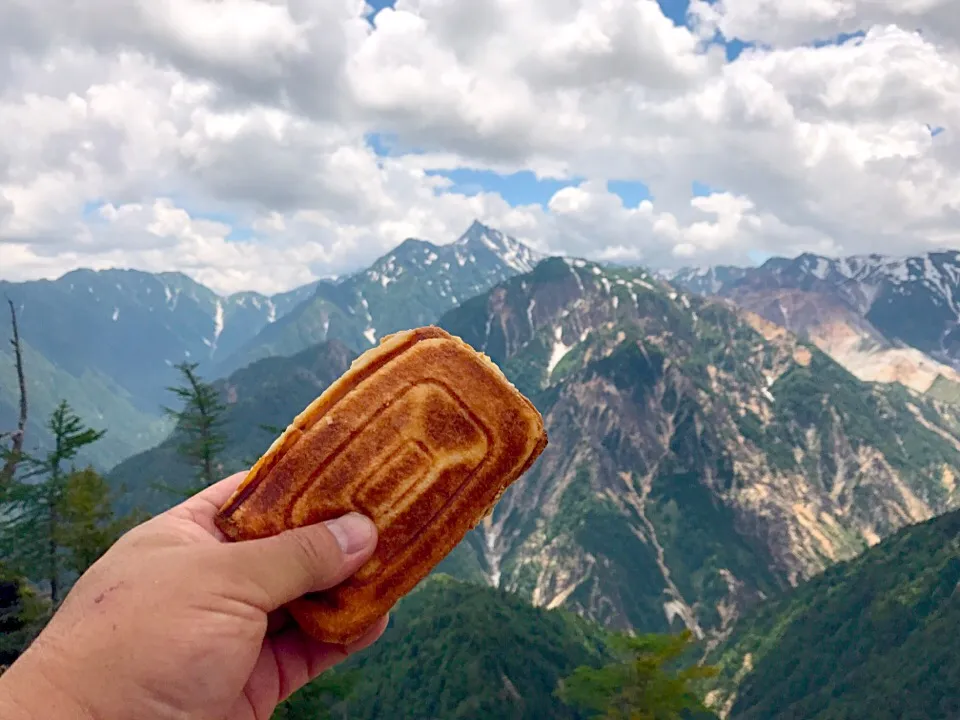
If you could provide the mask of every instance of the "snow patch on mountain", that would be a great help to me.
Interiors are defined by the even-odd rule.
[[[562,340],[563,329],[559,325],[554,328],[554,340],[547,368],[547,377],[549,378],[558,364],[570,351],[575,346],[571,345],[565,345]]]

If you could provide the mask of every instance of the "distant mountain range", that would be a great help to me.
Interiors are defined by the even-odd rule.
[[[806,337],[863,380],[900,383],[942,398],[960,399],[960,283],[960,252],[930,252],[916,257],[896,258],[874,255],[834,259],[808,254],[791,259],[772,258],[756,269],[723,266],[664,273],[663,277],[677,286],[694,293],[726,297],[770,321]]]
[[[543,258],[530,248],[496,230],[474,222],[466,232],[452,244],[439,246],[422,240],[409,239],[366,269],[336,283],[320,282],[314,293],[273,324],[262,328],[258,334],[216,367],[216,376],[222,376],[263,357],[294,354],[322,341],[338,339],[359,352],[378,343],[379,338],[390,333],[435,322],[444,312],[512,276],[530,271]]]
[[[531,269],[540,256],[517,241],[475,222],[461,238],[449,245],[437,245],[419,240],[408,240],[367,269],[336,281],[323,280],[273,297],[248,292],[222,297],[180,273],[152,274],[130,270],[74,271],[56,280],[19,283],[0,282],[0,295],[15,301],[25,350],[31,413],[27,437],[34,443],[46,440],[45,421],[56,402],[65,397],[90,425],[109,429],[91,459],[104,468],[159,442],[171,428],[161,416],[161,407],[173,399],[167,388],[179,380],[173,366],[182,361],[198,362],[205,377],[222,377],[263,357],[292,355],[323,340],[338,339],[357,352],[373,345],[380,336],[398,329],[431,323],[459,301],[486,290],[503,279]],[[17,399],[11,347],[0,343],[0,428],[15,425]],[[0,312],[0,337],[11,336],[9,311]]]
[[[208,363],[213,358],[230,352],[311,293],[308,287],[270,299],[250,292],[223,298],[180,273],[152,274],[128,270],[75,270],[56,280],[19,283],[0,282],[0,296],[14,301],[24,349],[30,420],[27,436],[28,447],[45,441],[48,415],[59,400],[67,399],[86,423],[109,432],[96,448],[97,456],[86,458],[106,467],[160,440],[170,429],[160,417],[160,406],[170,400],[166,387],[176,379],[171,365],[184,360]],[[11,343],[11,320],[7,306],[0,313],[0,425],[9,428],[15,421],[18,398]]]

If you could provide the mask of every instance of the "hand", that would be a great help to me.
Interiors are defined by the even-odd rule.
[[[79,579],[57,612],[30,648],[0,678],[0,716],[5,718],[177,720],[196,719],[266,720],[280,701],[330,667],[375,641],[386,628],[386,617],[353,644],[345,647],[318,643],[304,634],[280,608],[303,594],[333,587],[357,571],[376,548],[376,529],[371,520],[352,514],[334,521],[293,530],[271,538],[229,544],[213,524],[214,515],[244,477],[238,473],[128,532]]]

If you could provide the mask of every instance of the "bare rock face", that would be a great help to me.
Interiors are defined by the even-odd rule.
[[[488,354],[544,413],[551,443],[535,466],[505,494],[493,514],[462,545],[491,584],[519,592],[540,607],[565,607],[615,628],[657,631],[687,627],[714,643],[725,636],[743,608],[858,553],[903,526],[957,506],[956,476],[960,469],[960,426],[949,407],[901,386],[866,383],[825,354],[816,339],[803,339],[772,322],[763,301],[746,312],[727,301],[683,293],[642,271],[607,268],[577,260],[550,259],[446,314],[440,324]],[[822,327],[821,317],[839,317],[863,340],[884,344],[868,328],[805,295],[785,295],[786,308],[813,319],[804,326]]]
[[[901,258],[872,255],[835,259],[806,254],[793,259],[773,258],[757,268],[724,267],[682,270],[668,275],[674,284],[696,294],[726,297],[766,319],[809,339],[862,380],[903,384],[941,399],[960,400],[960,273],[960,252],[948,251]]]

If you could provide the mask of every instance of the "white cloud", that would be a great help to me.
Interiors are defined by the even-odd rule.
[[[851,34],[878,26],[896,25],[908,30],[918,29],[941,43],[960,45],[960,17],[957,13],[954,0],[719,0],[714,3],[707,0],[691,0],[690,13],[700,20],[706,33],[720,31],[726,38],[781,47],[828,40],[843,34]]]
[[[410,235],[448,242],[476,216],[547,250],[656,265],[747,261],[747,253],[910,251],[960,243],[960,25],[946,0],[776,0],[693,1],[694,29],[674,25],[652,0],[401,0],[368,23],[362,0],[11,0],[0,5],[0,278],[20,279],[54,275],[77,266],[184,270],[219,290],[280,290],[322,274],[356,268]],[[545,205],[511,206],[496,193],[462,194],[430,169],[522,170],[571,181]],[[653,198],[630,208],[607,188],[610,180],[639,180],[649,185]],[[389,135],[419,152],[381,159],[364,140],[368,132]],[[703,41],[716,33],[763,45],[728,63],[721,47]],[[866,35],[839,45],[811,46],[811,41],[857,31]],[[709,197],[691,197],[694,180],[718,189]]]

